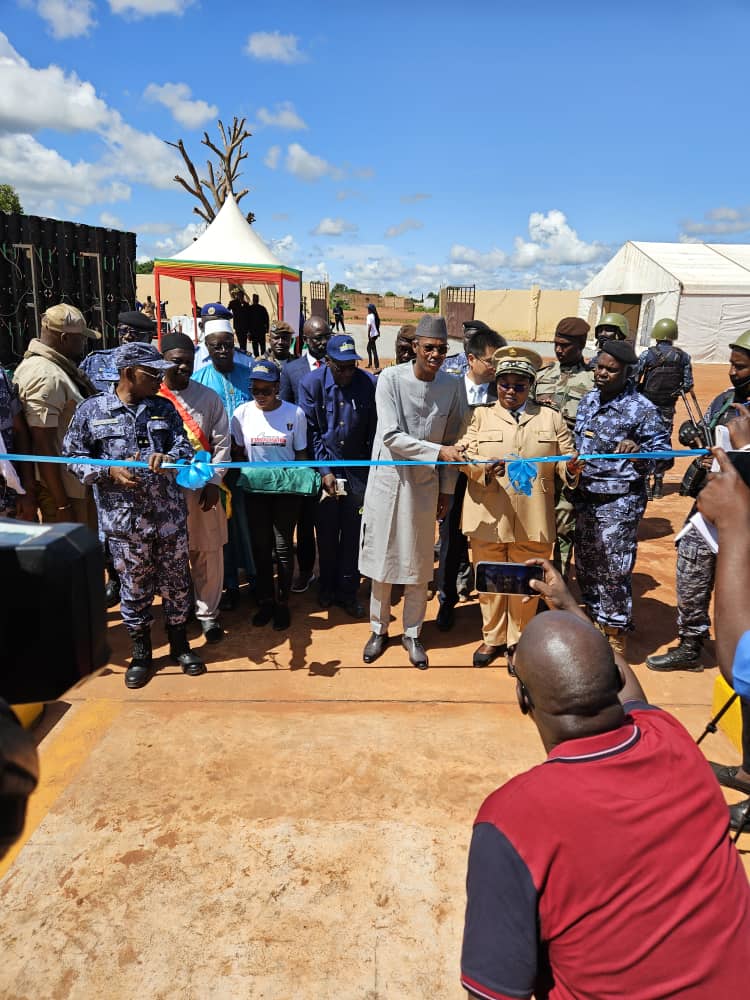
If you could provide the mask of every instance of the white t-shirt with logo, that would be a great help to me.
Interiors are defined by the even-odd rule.
[[[303,410],[294,404],[282,401],[279,407],[269,412],[262,411],[253,400],[239,406],[235,411],[231,421],[231,434],[236,444],[245,449],[249,461],[282,461],[295,459],[295,451],[301,451],[307,447],[307,422]]]

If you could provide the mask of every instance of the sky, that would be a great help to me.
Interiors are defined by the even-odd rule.
[[[255,229],[286,264],[303,269],[303,279],[327,278],[359,289],[419,296],[446,284],[474,284],[482,288],[580,288],[627,240],[750,242],[746,52],[750,10],[725,2],[546,3],[400,1],[368,6],[339,2],[262,5],[210,0],[1,0],[0,9],[0,181],[16,187],[26,212],[137,232],[139,258],[166,257],[189,245],[202,228],[193,200],[172,178],[186,171],[178,153],[164,142],[182,138],[198,166],[204,165],[203,131],[216,138],[216,120],[245,117],[250,131],[240,185],[250,189],[240,206],[256,215]]]

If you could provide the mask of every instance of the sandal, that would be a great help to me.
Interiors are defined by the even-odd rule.
[[[720,785],[740,791],[746,794],[750,794],[750,783],[738,779],[737,775],[740,769],[739,767],[722,765],[716,762],[708,761]]]

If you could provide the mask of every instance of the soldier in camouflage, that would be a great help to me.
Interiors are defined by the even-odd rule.
[[[576,572],[581,594],[595,623],[608,638],[614,650],[624,654],[626,633],[632,628],[632,574],[637,548],[637,529],[646,506],[645,477],[652,471],[653,461],[628,459],[628,453],[667,450],[670,445],[664,425],[655,406],[638,393],[629,374],[636,361],[635,353],[627,341],[606,342],[597,359],[593,390],[583,398],[578,408],[574,434],[576,447],[584,464],[574,498],[576,517]],[[617,453],[623,456],[621,460],[585,460],[592,453]]]
[[[12,517],[16,516],[23,520],[35,521],[37,517],[36,487],[33,462],[18,462],[14,468],[7,459],[9,468],[0,463],[0,516]],[[32,454],[31,436],[17,389],[4,370],[0,367],[0,451],[10,454]],[[26,492],[17,492],[16,485]]]
[[[87,355],[79,365],[81,369],[100,392],[108,392],[120,377],[113,361],[118,348],[108,350],[95,351]],[[141,311],[125,311],[118,315],[117,333],[120,345],[128,343],[141,342],[150,343],[156,332],[156,323]]]
[[[63,454],[119,461],[139,458],[149,463],[149,470],[72,463],[69,468],[82,483],[93,486],[101,535],[105,538],[121,581],[121,615],[132,640],[133,656],[125,676],[126,687],[142,688],[153,676],[150,628],[152,621],[151,607],[157,588],[161,592],[171,655],[187,675],[196,676],[205,672],[205,665],[189,647],[185,626],[192,607],[188,554],[187,515],[184,497],[171,472],[160,470],[164,461],[191,460],[194,452],[185,434],[182,422],[172,403],[157,394],[165,370],[171,367],[153,346],[135,342],[120,346],[112,359],[120,375],[114,391],[89,398],[78,406],[63,441]]]
[[[574,431],[577,412],[581,399],[593,389],[595,375],[583,357],[583,353],[590,327],[584,320],[576,317],[566,317],[559,322],[555,331],[554,348],[557,361],[541,369],[532,390],[533,396],[537,403],[551,407],[561,413],[569,429]],[[554,563],[563,575],[567,576],[573,552],[575,536],[575,514],[573,504],[564,485],[556,478],[555,501],[557,538],[554,553]]]

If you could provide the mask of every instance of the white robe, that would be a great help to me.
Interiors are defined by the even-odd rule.
[[[359,570],[366,576],[385,583],[426,584],[433,576],[437,502],[439,493],[453,494],[459,466],[419,466],[371,467],[365,496],[360,539]],[[387,368],[378,377],[376,392],[378,423],[372,454],[372,460],[416,460],[436,462],[441,445],[455,443],[461,431],[463,410],[460,394],[460,380],[439,371],[433,381],[421,381],[415,376],[413,362]]]

